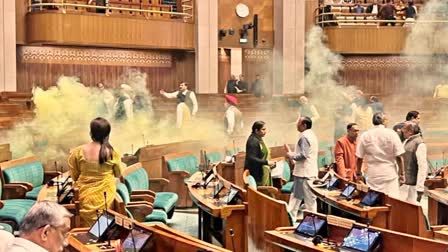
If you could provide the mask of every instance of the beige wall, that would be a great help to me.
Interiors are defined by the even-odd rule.
[[[15,6],[15,1],[9,1],[4,0],[0,2],[0,91],[16,91],[16,26],[15,19],[16,21]]]
[[[196,58],[195,78],[196,82],[196,92],[201,93],[218,93],[218,14],[218,0],[198,0],[198,4],[195,4],[196,8],[195,40]]]

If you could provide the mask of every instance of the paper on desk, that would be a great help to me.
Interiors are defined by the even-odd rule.
[[[285,161],[281,160],[283,161],[280,161],[276,162],[276,167],[273,169],[271,169],[271,177],[274,178],[283,178],[283,171],[285,167]]]

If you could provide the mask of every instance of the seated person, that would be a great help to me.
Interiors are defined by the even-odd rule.
[[[70,219],[72,216],[64,207],[56,203],[47,201],[43,201],[39,202],[36,202],[23,219],[19,227],[20,237],[15,238],[13,242],[7,251],[12,252],[26,252],[24,251],[42,252],[46,251],[53,252],[63,251],[65,246],[67,245],[67,239],[70,228]]]
[[[364,13],[364,8],[365,7],[361,6],[361,1],[359,0],[357,0],[355,6],[351,8],[351,13],[354,13],[359,14]]]

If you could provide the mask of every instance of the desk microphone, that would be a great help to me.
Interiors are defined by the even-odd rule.
[[[233,251],[236,251],[234,243],[234,230],[233,229],[229,229],[229,231],[231,238]]]
[[[108,224],[109,219],[107,217],[108,216],[107,209],[107,194],[105,190],[104,193],[104,204],[105,210],[104,210],[105,212],[103,214],[106,218],[106,226],[109,226],[109,222]],[[108,246],[108,248],[111,248],[110,240],[108,236],[107,238]]]
[[[100,238],[101,234],[101,229],[100,225],[101,221],[100,218],[101,216],[98,209],[96,211],[98,226],[98,234],[97,243]]]

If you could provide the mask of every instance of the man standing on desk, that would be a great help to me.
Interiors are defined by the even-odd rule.
[[[405,139],[406,139],[403,144],[405,152],[404,157],[405,180],[404,184],[400,188],[400,193],[401,199],[409,202],[415,204],[420,201],[424,191],[424,184],[428,170],[427,155],[427,148],[422,138],[418,124],[410,121],[406,122],[401,130]]]
[[[374,127],[364,132],[361,136],[356,149],[357,163],[357,176],[358,180],[362,179],[361,169],[362,167],[363,159],[366,159],[367,172],[366,174],[366,182],[369,187],[373,189],[384,193],[396,198],[399,198],[399,185],[404,182],[404,174],[403,159],[401,155],[405,152],[399,137],[392,129],[385,128],[387,117],[382,113],[374,113],[372,120]]]
[[[293,152],[288,152],[287,156],[295,162],[294,166],[293,175],[294,180],[293,187],[288,206],[288,210],[293,216],[295,221],[302,199],[303,201],[304,199],[305,209],[316,213],[317,207],[316,197],[309,187],[308,180],[311,178],[316,178],[318,175],[318,164],[317,160],[318,154],[318,140],[314,132],[311,130],[312,126],[312,120],[306,116],[301,116],[297,122],[297,130],[302,133]]]
[[[190,118],[195,116],[198,110],[198,105],[196,97],[193,91],[188,90],[188,83],[184,82],[179,84],[179,90],[171,93],[168,93],[163,90],[160,90],[160,94],[167,98],[177,98],[176,119],[176,127],[181,129],[185,122],[192,120]]]

